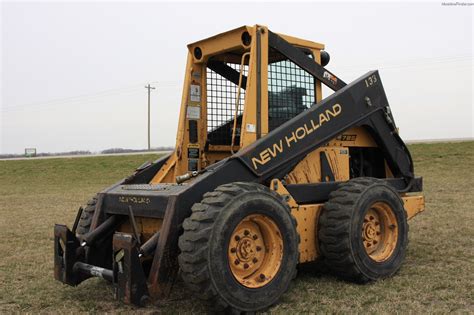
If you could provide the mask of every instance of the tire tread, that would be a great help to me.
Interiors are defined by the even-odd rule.
[[[360,195],[374,185],[387,185],[384,180],[373,178],[355,178],[341,185],[337,190],[330,193],[329,199],[324,206],[324,210],[321,214],[318,234],[321,252],[325,263],[330,270],[343,279],[360,283],[365,283],[371,280],[361,272],[354,260],[350,240],[350,228],[353,212]]]
[[[198,298],[204,301],[215,310],[220,311],[232,311],[228,304],[225,302],[215,290],[210,276],[207,264],[209,248],[209,242],[214,222],[219,214],[231,200],[246,192],[263,191],[267,192],[281,200],[287,207],[288,212],[291,213],[289,207],[280,195],[264,186],[256,183],[235,182],[217,187],[214,191],[205,193],[201,202],[195,204],[191,207],[192,212],[191,216],[185,219],[183,223],[184,232],[179,239],[179,247],[181,251],[178,257],[178,261],[181,269],[181,275],[186,285],[194,294]],[[295,227],[296,227],[296,219],[292,216],[290,216]],[[296,269],[294,275],[296,276]]]
[[[94,215],[97,202],[98,199],[96,195],[92,199],[88,200],[88,201],[86,205],[83,209],[77,228],[76,233],[77,236],[82,236],[88,233],[90,230],[92,219]]]

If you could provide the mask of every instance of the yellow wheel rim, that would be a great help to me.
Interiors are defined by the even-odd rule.
[[[398,238],[398,227],[396,218],[394,213],[390,206],[384,202],[376,202],[366,212],[362,228],[362,239],[366,252],[373,261],[382,262],[388,259],[393,253],[396,247]]]
[[[274,221],[265,215],[257,214],[246,216],[234,230],[230,239],[228,249],[228,258],[231,271],[235,279],[244,286],[250,288],[259,288],[269,283],[276,275],[280,268],[283,255],[283,242],[280,230]]]

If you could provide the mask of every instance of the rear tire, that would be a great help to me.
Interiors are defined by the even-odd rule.
[[[84,205],[83,209],[77,228],[76,232],[76,236],[80,238],[89,232],[96,206],[97,202],[97,196],[95,196],[90,200],[89,200],[85,206]]]
[[[216,310],[227,311],[251,312],[266,309],[276,302],[287,289],[296,272],[296,266],[298,262],[298,235],[296,231],[296,220],[291,216],[289,207],[278,194],[261,185],[252,183],[232,183],[217,187],[213,192],[206,193],[202,201],[193,205],[192,215],[183,222],[184,233],[179,240],[180,251],[179,262],[183,279],[189,289]]]
[[[325,204],[319,222],[319,238],[321,253],[328,267],[337,275],[345,279],[362,283],[392,276],[399,270],[404,259],[408,240],[408,230],[407,217],[402,200],[396,191],[383,180],[372,178],[355,178],[341,185],[339,189],[331,193],[329,199]]]

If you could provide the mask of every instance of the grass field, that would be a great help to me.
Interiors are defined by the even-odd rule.
[[[343,282],[318,270],[315,266],[304,266],[288,292],[271,311],[277,313],[300,312],[323,312],[340,313],[355,312],[386,313],[465,312],[474,313],[474,149],[474,142],[458,143],[418,144],[410,146],[417,175],[424,177],[426,211],[410,221],[409,246],[406,260],[399,273],[394,278],[367,285],[359,285]],[[91,279],[74,288],[62,284],[53,280],[53,223],[66,223],[71,226],[78,207],[96,192],[127,175],[145,160],[152,160],[158,156],[126,156],[14,161],[0,161],[0,313],[23,312],[37,313],[42,312],[66,313],[89,312],[144,312],[185,313],[205,311],[201,303],[191,298],[181,283],[177,283],[169,300],[160,302],[158,306],[141,309],[123,305],[114,300],[112,287],[99,279]]]

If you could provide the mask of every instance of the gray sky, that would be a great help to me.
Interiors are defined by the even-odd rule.
[[[123,3],[107,2],[85,3],[1,3],[1,70],[0,153],[22,153],[25,147],[36,147],[40,153],[76,150],[99,150],[113,147],[146,148],[146,83],[151,82],[158,88],[152,92],[152,146],[174,145],[188,43],[243,25],[264,24],[274,31],[324,43],[332,58],[328,68],[348,82],[370,70],[379,69],[397,123],[405,140],[473,137],[473,6],[443,6],[440,1],[415,3],[234,3]]]

